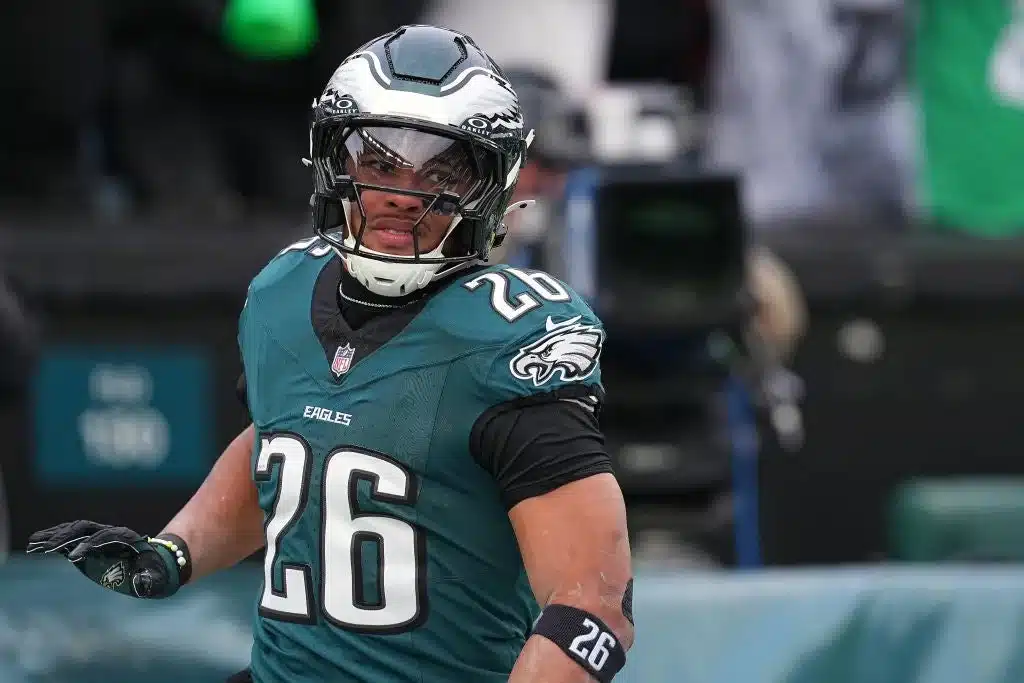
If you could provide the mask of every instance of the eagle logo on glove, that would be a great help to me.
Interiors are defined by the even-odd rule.
[[[108,568],[100,578],[100,585],[105,588],[114,589],[121,586],[124,582],[126,574],[125,567],[123,562],[117,562]]]
[[[556,375],[563,381],[569,382],[582,380],[590,376],[596,369],[605,334],[598,326],[580,322],[581,316],[576,317],[555,324],[549,316],[546,323],[546,334],[536,341],[521,348],[508,365],[514,377],[530,381],[538,388],[553,379]]]

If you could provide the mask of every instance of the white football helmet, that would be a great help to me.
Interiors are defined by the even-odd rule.
[[[525,132],[518,98],[499,67],[463,33],[431,26],[406,26],[369,42],[343,61],[313,105],[309,162],[313,169],[315,190],[311,201],[314,230],[339,253],[350,273],[372,292],[385,296],[403,296],[484,259],[504,235],[503,215],[527,203],[509,205],[531,136]],[[412,228],[412,255],[396,255],[368,249],[363,243],[367,222],[362,195],[368,191],[400,195],[423,209]],[[437,246],[425,252],[420,250],[420,225],[428,215],[450,217],[446,232]],[[413,183],[388,181],[399,176],[417,179]],[[370,164],[370,176],[354,173]]]

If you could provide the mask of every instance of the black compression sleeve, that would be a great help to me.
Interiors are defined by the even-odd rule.
[[[548,400],[538,401],[537,396],[500,405],[484,413],[475,423],[471,436],[471,452],[478,463],[495,477],[506,507],[510,509],[523,500],[549,492],[566,484],[599,473],[612,472],[612,467],[597,420],[595,402],[586,398],[558,398],[552,395]]]

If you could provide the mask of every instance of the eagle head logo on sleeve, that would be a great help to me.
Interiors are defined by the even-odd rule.
[[[534,386],[542,386],[558,375],[562,381],[570,382],[585,379],[596,369],[604,337],[603,331],[597,326],[580,322],[581,316],[576,317],[555,324],[549,316],[546,323],[546,334],[530,344],[521,348],[508,364],[512,375],[523,380],[532,380]]]

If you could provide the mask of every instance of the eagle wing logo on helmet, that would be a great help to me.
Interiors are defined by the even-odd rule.
[[[536,341],[521,348],[509,363],[510,372],[519,379],[531,380],[534,386],[542,386],[558,375],[563,382],[578,381],[589,377],[597,367],[604,336],[603,331],[597,326],[580,322],[581,315],[556,324],[549,316],[546,325],[546,334]]]
[[[522,131],[524,124],[522,113],[518,106],[490,114],[476,114],[470,117],[461,125],[462,129],[491,138],[506,137],[511,134]]]

